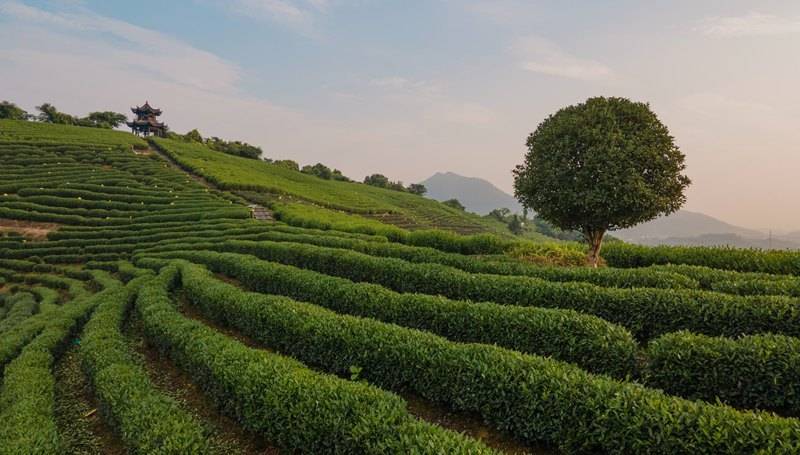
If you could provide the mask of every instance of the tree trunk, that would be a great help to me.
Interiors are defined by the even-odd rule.
[[[584,236],[589,246],[589,252],[588,250],[587,260],[590,266],[597,269],[600,258],[600,252],[605,231],[603,230],[588,230],[584,232]]]

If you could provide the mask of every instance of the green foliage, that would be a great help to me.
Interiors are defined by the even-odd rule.
[[[15,104],[8,101],[2,101],[0,104],[0,119],[19,120],[28,120],[29,114],[24,110]]]
[[[0,322],[0,336],[9,331],[34,314],[38,308],[38,303],[32,294],[26,292],[16,294],[10,297],[6,303],[7,307],[6,315]]]
[[[579,267],[586,264],[586,257],[582,247],[571,244],[550,242],[544,243],[539,243],[525,242],[514,246],[507,254],[512,257],[524,262],[539,265],[567,267],[568,266]]]
[[[407,187],[407,191],[412,194],[419,195],[421,196],[427,193],[427,189],[424,185],[417,183],[413,183],[415,184],[411,184]]]
[[[123,124],[126,120],[126,116],[119,113],[108,111],[101,112],[91,112],[84,118],[79,120],[80,126],[87,126],[111,129]]]
[[[651,341],[647,349],[648,359],[644,374],[645,381],[649,385],[663,389],[669,393],[713,402],[718,399],[725,403],[738,407],[765,409],[794,416],[800,415],[800,339],[772,334],[748,336],[736,339],[698,335],[687,332],[678,332],[668,334]]]
[[[234,327],[261,342],[326,370],[348,376],[352,365],[362,368],[358,377],[387,388],[411,390],[425,398],[447,404],[457,410],[479,413],[485,421],[530,443],[549,443],[568,453],[747,453],[759,450],[771,453],[790,453],[800,449],[800,425],[794,420],[778,418],[768,414],[741,413],[729,408],[669,397],[658,391],[589,374],[574,366],[541,357],[524,355],[488,345],[453,343],[433,335],[365,319],[344,317],[315,306],[268,296],[244,293],[233,286],[187,272],[183,279],[188,296],[208,317]],[[187,347],[213,347],[204,339],[194,339]],[[217,349],[219,365],[228,365]],[[231,379],[247,374],[250,370],[243,370]],[[173,330],[178,337],[184,330]]]
[[[625,228],[675,211],[685,203],[684,191],[691,181],[681,172],[685,169],[684,156],[675,144],[667,129],[645,103],[632,102],[626,99],[597,97],[560,110],[543,121],[527,140],[528,151],[524,163],[515,168],[515,194],[523,204],[563,230],[579,230],[590,245],[590,259],[596,263],[605,231]]]
[[[457,199],[453,198],[453,199],[446,200],[442,202],[443,204],[456,209],[458,210],[465,211],[466,209],[464,205]]]
[[[279,167],[290,170],[296,171],[300,171],[299,164],[295,161],[287,159],[283,160],[276,160],[270,163]]]
[[[313,372],[297,361],[261,350],[252,349],[196,321],[184,318],[170,302],[167,291],[178,278],[178,268],[168,267],[162,270],[158,278],[143,286],[136,301],[136,308],[142,319],[146,334],[207,390],[221,408],[233,416],[247,429],[265,436],[270,443],[289,451],[318,453],[493,453],[481,444],[434,426],[420,423],[408,414],[401,398],[372,386]],[[222,295],[232,306],[247,303],[230,300]]]
[[[609,244],[605,252],[605,258],[609,265],[617,267],[642,267],[661,264],[680,264],[700,266],[743,272],[755,272],[777,274],[800,275],[800,252],[791,251],[747,249],[720,247],[643,246],[625,243]]]
[[[583,283],[556,283],[530,277],[475,274],[436,264],[415,264],[392,258],[376,258],[353,252],[298,244],[267,242],[230,241],[219,245],[215,249],[252,254],[266,260],[280,262],[354,280],[377,283],[399,292],[415,292],[438,295],[461,300],[486,301],[513,305],[572,309],[597,316],[628,328],[639,340],[646,340],[665,333],[684,329],[709,335],[733,336],[767,332],[796,336],[800,335],[800,304],[794,299],[775,297],[741,297],[695,290],[649,289],[623,289],[605,288]]]
[[[259,159],[263,152],[261,148],[257,146],[251,145],[245,142],[237,141],[226,141],[216,137],[213,137],[206,140],[205,144],[209,147],[214,150],[232,155],[253,159]]]
[[[506,306],[487,303],[476,304],[417,294],[399,294],[379,286],[346,280],[292,267],[261,261],[251,256],[209,252],[178,252],[165,253],[166,257],[184,259],[204,264],[212,270],[238,279],[251,289],[265,293],[286,295],[295,299],[314,303],[338,312],[375,319],[435,333],[456,341],[495,344],[524,352],[537,354],[575,363],[591,371],[622,377],[633,374],[636,343],[626,330],[597,318],[567,310],[561,310]]]
[[[144,276],[124,287],[119,286],[108,293],[94,313],[84,329],[80,351],[83,367],[91,381],[96,396],[102,406],[103,414],[111,419],[126,445],[137,453],[160,454],[204,454],[209,452],[209,443],[201,424],[173,399],[158,391],[150,381],[143,367],[135,360],[135,356],[121,330],[124,318],[139,286],[152,278]]]
[[[197,129],[193,129],[188,132],[183,135],[182,134],[182,139],[186,141],[202,143],[204,142],[204,139],[200,133]]]

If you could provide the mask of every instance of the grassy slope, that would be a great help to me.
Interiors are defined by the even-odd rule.
[[[406,228],[442,228],[466,233],[503,231],[502,226],[487,221],[476,215],[457,210],[430,199],[406,193],[378,188],[362,184],[325,180],[260,161],[242,158],[213,151],[201,144],[162,139],[154,139],[156,143],[182,165],[226,189],[237,190],[250,190],[278,194],[286,194],[298,199],[328,208],[369,216],[380,221]]]

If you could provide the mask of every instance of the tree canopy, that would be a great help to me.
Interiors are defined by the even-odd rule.
[[[527,140],[528,152],[523,163],[513,170],[515,194],[523,205],[534,210],[542,217],[561,229],[580,231],[590,246],[589,259],[592,265],[597,266],[603,236],[607,231],[629,227],[678,210],[685,203],[684,191],[691,182],[683,173],[685,169],[684,157],[668,130],[646,104],[621,98],[596,97],[579,104],[563,108],[543,121]]]
[[[0,104],[0,119],[22,120],[26,120],[29,118],[29,114],[24,110],[15,104],[11,102],[7,101],[2,101]]]

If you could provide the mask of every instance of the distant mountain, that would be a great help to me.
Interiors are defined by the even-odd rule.
[[[612,232],[613,235],[626,241],[649,245],[723,246],[781,249],[800,249],[800,235],[791,235],[775,236],[770,240],[767,234],[761,231],[745,228],[730,224],[705,214],[681,210],[671,215],[654,220],[631,228]]]
[[[672,237],[656,239],[647,239],[637,242],[646,245],[668,245],[691,246],[728,246],[740,248],[749,248],[772,249],[780,250],[785,249],[800,249],[800,243],[780,238],[748,238],[740,236],[736,234],[704,234],[699,236],[687,237]]]
[[[631,228],[613,232],[614,235],[627,241],[640,242],[654,239],[694,237],[711,234],[733,234],[747,238],[766,238],[762,232],[733,225],[701,213],[680,210],[676,213],[647,222]]]
[[[511,195],[501,190],[488,181],[480,178],[463,176],[450,172],[437,173],[421,183],[429,190],[426,195],[431,198],[440,201],[456,198],[465,206],[468,211],[484,215],[497,208],[507,208],[516,213],[522,213],[522,208],[518,201]]]

